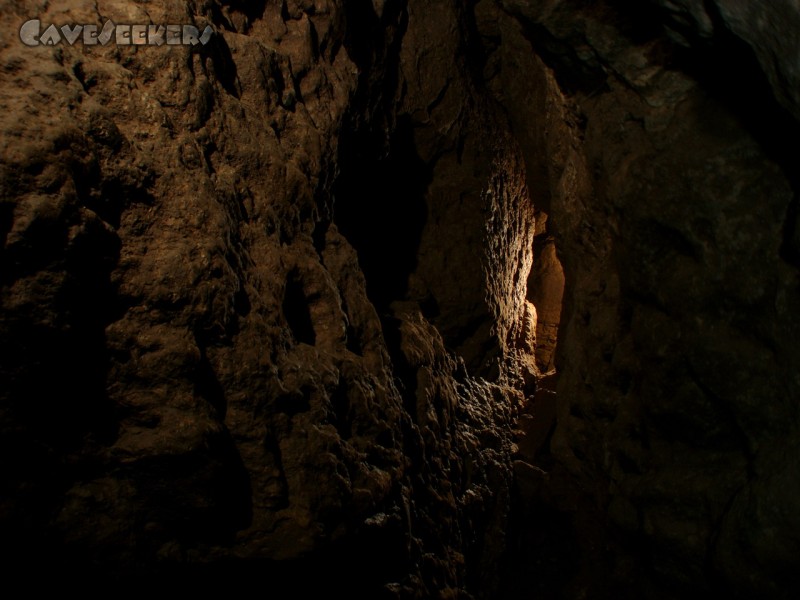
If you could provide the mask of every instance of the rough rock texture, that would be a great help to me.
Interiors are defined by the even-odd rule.
[[[798,8],[791,2],[572,0],[481,0],[475,3],[377,0],[191,1],[0,1],[0,438],[0,535],[6,572],[142,583],[169,576],[183,582],[264,586],[275,596],[338,592],[368,598],[676,598],[707,591],[739,597],[789,597],[800,585],[798,358],[800,239],[797,226]],[[218,31],[205,47],[22,46],[15,32],[32,16],[46,23],[192,23]],[[557,377],[536,380],[550,370],[554,346]]]
[[[800,536],[798,481],[798,358],[797,162],[795,84],[798,8],[793,4],[660,2],[674,10],[664,13],[645,3],[525,2],[479,3],[476,21],[489,54],[485,68],[491,87],[508,111],[525,156],[533,202],[546,208],[566,277],[565,324],[558,339],[558,416],[542,475],[518,466],[518,483],[527,505],[520,519],[535,520],[531,505],[565,523],[548,540],[572,531],[573,546],[554,550],[580,566],[556,574],[548,584],[566,597],[675,597],[692,592],[725,593],[738,597],[790,597],[798,588],[797,565]],[[675,15],[682,15],[692,36],[675,39]]]
[[[704,43],[726,35],[733,35],[750,48],[774,93],[776,99],[799,120],[800,116],[800,38],[796,33],[800,25],[800,12],[796,2],[782,0],[766,3],[745,2],[740,0],[715,0],[711,2],[702,2],[698,0],[656,0],[655,4],[663,9],[665,30],[671,39],[682,45],[690,46]]]
[[[524,304],[533,222],[521,161],[501,111],[475,86],[463,51],[462,15],[444,4],[435,18],[420,3],[266,2],[101,2],[3,3],[2,31],[13,32],[32,15],[47,23],[211,23],[218,32],[206,47],[25,47],[11,34],[2,40],[2,361],[2,536],[5,559],[20,572],[45,568],[74,576],[147,577],[192,575],[194,582],[236,574],[236,582],[268,578],[272,591],[359,590],[370,597],[467,597],[496,589],[510,491],[513,418],[522,398],[525,329]]]

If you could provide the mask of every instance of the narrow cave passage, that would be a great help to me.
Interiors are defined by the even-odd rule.
[[[550,220],[545,212],[538,210],[533,245],[533,261],[527,283],[526,301],[533,316],[533,371],[536,379],[534,395],[527,398],[520,417],[519,428],[521,435],[518,441],[520,458],[533,465],[542,462],[540,451],[546,452],[546,445],[555,425],[556,415],[556,389],[558,377],[556,366],[556,354],[564,291],[565,276],[558,254]]]
[[[342,233],[355,248],[366,279],[368,295],[379,311],[385,310],[392,301],[402,299],[407,293],[409,276],[416,266],[418,249],[426,218],[424,195],[431,176],[428,166],[417,156],[413,140],[413,129],[409,118],[400,120],[394,132],[386,155],[368,144],[360,147],[357,134],[344,139],[341,160],[341,173],[333,189],[334,203],[334,221]]]
[[[550,230],[548,215],[540,210],[537,220],[537,227],[533,243],[534,249],[533,263],[527,284],[528,288],[527,299],[535,307],[536,317],[536,329],[535,360],[538,373],[543,377],[553,376],[557,373],[555,359],[557,344],[558,330],[561,318],[565,278],[562,266],[557,253],[555,237]]]
[[[575,540],[573,516],[557,504],[572,497],[572,491],[567,487],[559,490],[564,496],[553,502],[543,488],[555,465],[550,446],[556,425],[558,373],[556,363],[559,327],[562,315],[565,275],[558,255],[552,221],[543,210],[536,213],[536,228],[533,240],[533,261],[527,283],[526,301],[533,316],[533,348],[532,359],[535,376],[534,393],[527,397],[519,416],[515,466],[507,534],[508,542],[503,569],[502,585],[498,597],[504,600],[521,600],[533,597],[549,598],[577,575],[581,549]]]

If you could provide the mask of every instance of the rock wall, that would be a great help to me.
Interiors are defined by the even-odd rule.
[[[566,277],[565,316],[558,340],[558,420],[542,463],[548,474],[520,470],[520,486],[529,504],[564,524],[550,537],[571,536],[572,547],[553,551],[580,565],[549,580],[566,597],[664,597],[721,592],[734,597],[788,597],[799,587],[796,570],[799,536],[796,480],[798,319],[796,86],[790,85],[796,68],[797,8],[786,3],[688,2],[485,2],[478,3],[476,22],[489,55],[484,72],[496,96],[507,109],[524,152],[533,202],[547,210]],[[529,509],[522,517],[544,528]]]
[[[0,535],[7,572],[22,576],[46,572],[65,580],[146,583],[170,578],[194,584],[265,585],[276,595],[341,592],[355,597],[422,598],[672,598],[704,592],[742,597],[789,597],[798,586],[798,365],[797,90],[797,10],[793,3],[482,0],[474,3],[324,0],[149,2],[101,0],[90,2],[2,2],[0,32],[0,304]],[[191,23],[217,31],[205,47],[25,46],[16,37],[21,24],[32,17],[47,23]]]
[[[501,111],[476,86],[465,54],[461,10],[443,3],[435,17],[421,3],[316,1],[312,2],[136,2],[3,3],[2,30],[15,33],[31,17],[46,23],[191,23],[218,31],[206,47],[24,46],[10,33],[2,41],[2,393],[3,557],[16,573],[46,570],[69,578],[138,581],[190,575],[195,584],[231,578],[234,586],[269,579],[272,592],[346,591],[369,597],[469,597],[496,589],[510,492],[513,418],[523,397],[524,300],[533,218],[520,157]]]

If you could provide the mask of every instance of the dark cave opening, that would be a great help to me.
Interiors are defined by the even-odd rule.
[[[408,290],[408,278],[417,264],[417,253],[427,214],[424,196],[431,178],[430,168],[417,156],[413,136],[414,131],[410,116],[398,119],[397,127],[390,141],[388,154],[384,156],[374,148],[355,148],[348,145],[348,140],[343,141],[341,173],[334,186],[334,221],[342,233],[355,248],[366,279],[368,296],[379,310],[385,310],[392,301],[404,298]]]
[[[408,115],[399,118],[385,151],[375,140],[380,139],[370,127],[366,131],[352,130],[343,136],[340,158],[341,171],[333,186],[333,221],[357,253],[359,264],[364,274],[367,295],[378,312],[385,342],[393,363],[395,383],[402,392],[404,402],[412,417],[416,416],[416,374],[409,364],[401,348],[400,320],[393,315],[390,306],[393,302],[406,299],[409,289],[409,278],[417,266],[419,247],[427,217],[425,194],[432,177],[431,168],[417,156],[414,139],[414,127]],[[431,308],[423,303],[422,310]]]

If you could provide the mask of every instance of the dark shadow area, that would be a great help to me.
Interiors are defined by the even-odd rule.
[[[251,24],[263,18],[266,11],[267,4],[267,0],[257,0],[253,1],[241,0],[226,0],[220,4],[214,3],[208,3],[205,8],[210,14],[211,20],[215,26],[223,28],[228,31],[234,32],[245,35],[249,34]],[[243,30],[237,30],[236,26],[228,16],[235,16],[237,13],[245,17]],[[288,20],[285,2],[282,5],[282,16],[284,20]],[[222,5],[227,8],[223,10]]]
[[[331,395],[331,403],[334,413],[334,425],[342,439],[350,439],[352,436],[352,420],[350,412],[351,409],[349,395],[349,390],[346,381],[342,380]]]
[[[78,220],[77,211],[67,211],[55,219],[36,219],[23,237],[6,246],[1,256],[2,286],[8,288],[16,284],[31,286],[33,292],[23,306],[5,306],[0,317],[0,453],[1,554],[12,548],[17,556],[35,556],[59,545],[49,527],[61,504],[65,492],[76,479],[90,476],[100,463],[93,451],[114,441],[118,427],[116,411],[105,390],[110,359],[104,330],[113,317],[117,303],[109,275],[119,259],[120,240],[97,220],[85,221],[80,233],[68,240],[67,229]],[[14,297],[3,289],[4,298]]]
[[[710,593],[699,578],[689,587],[669,569],[687,570],[671,553],[673,549],[638,533],[623,533],[618,523],[609,521],[603,503],[608,501],[607,487],[592,491],[596,504],[582,515],[582,500],[572,491],[563,492],[557,488],[558,466],[548,452],[549,432],[535,463],[547,471],[527,481],[519,475],[509,530],[511,537],[505,577],[508,586],[502,598],[604,598],[677,597],[687,593],[699,596]],[[688,47],[671,40],[664,31],[668,15],[644,3],[611,0],[598,4],[598,21],[615,27],[620,35],[637,44],[647,44],[647,62],[687,75],[698,83],[704,110],[708,110],[709,132],[715,125],[713,112],[718,112],[732,115],[775,164],[779,165],[794,191],[794,202],[787,208],[780,256],[795,267],[800,266],[800,248],[797,231],[800,149],[800,126],[793,116],[779,103],[753,49],[726,27],[720,15],[710,12],[714,25],[714,36],[706,39],[690,29],[680,31],[689,41]],[[552,70],[563,91],[581,98],[606,90],[604,65],[593,58],[578,60],[571,40],[558,40],[541,25],[524,23],[526,35],[532,46]],[[678,257],[701,262],[703,253],[679,232],[659,224],[641,223],[635,229],[635,236],[641,237],[640,250],[625,252],[629,266],[639,260],[654,273],[669,272]],[[747,442],[736,439],[723,422],[719,431],[692,430],[680,422],[674,426],[660,415],[657,426],[686,435],[689,445],[693,440],[712,441],[715,449],[747,447]],[[704,568],[705,581],[717,585],[717,594],[740,596],[744,592],[735,590],[720,579],[716,583],[710,557],[707,565],[698,560],[698,572]],[[623,371],[619,385],[626,395],[631,383]],[[612,362],[613,349],[597,348],[607,362]],[[630,296],[630,277],[623,277],[623,297]],[[621,469],[633,471],[641,466],[620,460]],[[669,377],[674,380],[687,380],[687,376],[679,371]],[[777,584],[790,588],[788,576]],[[765,209],[753,205],[753,214]],[[659,588],[646,590],[641,587],[654,585]],[[587,523],[589,514],[598,522]],[[657,289],[658,280],[648,286]],[[603,418],[599,412],[590,418]],[[676,497],[684,491],[676,488]]]
[[[424,196],[431,177],[430,168],[416,155],[410,118],[406,117],[399,122],[391,141],[389,156],[383,157],[377,154],[380,149],[371,148],[345,158],[342,173],[335,185],[334,220],[342,233],[355,248],[366,279],[368,296],[381,312],[393,301],[406,296],[409,276],[417,265],[417,253],[427,214]]]
[[[315,344],[316,338],[307,299],[303,290],[302,284],[297,273],[293,271],[287,282],[282,307],[283,314],[297,342],[311,345]]]
[[[115,473],[117,481],[129,483],[140,497],[135,499],[140,508],[122,528],[103,530],[103,544],[97,544],[90,529],[93,524],[102,529],[109,517],[105,505],[95,514],[82,515],[88,530],[68,529],[59,523],[16,521],[3,529],[3,545],[0,554],[8,581],[35,585],[45,571],[48,581],[58,581],[60,585],[75,585],[84,590],[96,586],[100,589],[109,584],[124,584],[128,587],[149,586],[170,581],[183,587],[197,581],[199,585],[218,584],[226,574],[224,567],[186,566],[183,545],[203,548],[210,544],[229,545],[234,543],[236,531],[249,527],[252,517],[251,492],[249,476],[227,431],[208,437],[206,449],[182,456],[160,457],[140,461]],[[47,517],[54,517],[58,508],[48,507]],[[39,489],[35,498],[40,499],[48,489]],[[51,496],[56,501],[64,498],[62,489],[57,497]],[[118,505],[110,509],[124,511],[126,507]]]
[[[274,560],[235,558],[218,558],[209,564],[194,564],[172,559],[137,563],[133,561],[123,565],[100,561],[90,564],[78,556],[54,556],[40,555],[35,563],[18,566],[7,578],[7,583],[24,582],[27,589],[35,588],[42,580],[41,571],[47,571],[47,581],[58,581],[59,586],[87,591],[94,590],[124,589],[137,592],[180,589],[181,593],[207,593],[211,590],[219,590],[235,597],[250,595],[260,590],[270,599],[309,598],[328,598],[335,597],[376,600],[392,600],[398,596],[383,587],[387,581],[402,581],[411,568],[406,533],[401,519],[396,518],[379,530],[364,526],[352,536],[295,560]]]
[[[376,64],[382,61],[381,51],[384,47],[383,37],[384,29],[381,22],[375,12],[371,0],[351,0],[344,5],[346,28],[344,43],[349,57],[356,63],[362,75],[368,76],[371,70]],[[397,7],[393,10],[386,10],[386,13],[396,13]]]
[[[399,68],[401,42],[408,26],[408,16],[401,2],[385,2],[380,18],[370,0],[356,0],[345,5],[347,27],[344,44],[347,54],[359,68],[358,86],[343,127],[339,143],[338,162],[340,173],[332,187],[332,219],[341,233],[355,249],[365,278],[368,297],[378,311],[394,368],[395,380],[412,415],[416,413],[414,396],[415,374],[409,367],[400,346],[400,321],[391,315],[390,304],[405,297],[408,291],[408,278],[417,266],[417,254],[427,216],[425,194],[431,179],[430,169],[419,157],[415,148],[413,124],[409,115],[396,116],[400,81]],[[349,342],[358,339],[356,332],[348,331],[349,349],[360,354],[360,345]]]
[[[163,545],[174,539],[189,547],[211,543],[225,545],[235,542],[235,532],[249,526],[252,518],[252,493],[249,475],[227,429],[222,430],[206,436],[204,447],[183,455],[161,456],[140,460],[123,474],[133,483],[138,496],[137,503],[142,509],[134,526],[146,528],[147,534],[138,536],[137,543],[133,548],[133,561],[146,564],[158,556]],[[104,559],[93,555],[95,561]]]
[[[96,220],[86,220],[80,233],[68,240],[66,231],[75,215],[71,213],[59,220],[38,219],[27,229],[25,237],[6,247],[2,255],[0,285],[9,286],[20,280],[35,282],[31,305],[4,311],[0,318],[0,332],[3,342],[0,352],[0,396],[3,416],[36,432],[27,442],[32,445],[38,438],[45,447],[68,450],[82,443],[82,435],[90,434],[106,441],[114,437],[116,429],[109,400],[106,395],[106,377],[109,361],[104,329],[116,315],[117,303],[110,275],[119,258],[121,240]],[[64,276],[55,276],[61,270]]]
[[[784,234],[781,250],[781,258],[800,269],[800,246],[796,229],[800,189],[800,146],[797,142],[800,137],[800,124],[778,101],[772,91],[771,85],[751,47],[726,28],[714,4],[706,2],[715,25],[714,36],[711,40],[692,40],[694,44],[692,50],[680,48],[676,53],[675,66],[695,78],[710,97],[731,110],[745,130],[759,143],[767,156],[779,166],[790,183],[794,192],[794,199],[789,207],[784,226]]]
[[[532,502],[515,489],[512,497],[511,512],[512,517],[508,529],[508,546],[504,563],[503,584],[500,595],[503,600],[527,600],[531,598],[550,599],[563,598],[563,591],[578,574],[580,557],[572,520],[569,514],[544,505],[541,501]]]
[[[208,358],[205,344],[195,334],[195,341],[200,352],[200,359],[196,367],[193,375],[194,391],[196,395],[203,398],[213,406],[219,415],[220,420],[224,420],[227,410],[227,403],[223,386],[218,379]]]
[[[608,91],[607,76],[599,62],[594,60],[587,63],[583,57],[579,57],[574,46],[568,42],[555,37],[542,25],[521,20],[523,27],[523,33],[540,58],[552,69],[560,88],[569,94],[580,92],[591,95]]]
[[[210,58],[213,66],[214,76],[222,86],[226,93],[238,99],[240,98],[241,90],[241,86],[239,81],[237,68],[229,47],[222,35],[213,35],[209,43],[199,49],[201,56],[206,56]],[[218,24],[221,22],[227,24],[226,29],[233,29],[233,27],[224,17],[219,16],[220,21],[214,20]]]
[[[711,98],[732,112],[746,131],[759,143],[767,156],[780,166],[793,188],[795,196],[787,212],[781,253],[782,259],[800,268],[800,241],[797,230],[800,199],[800,146],[796,142],[800,137],[800,124],[776,99],[771,85],[752,48],[728,29],[714,2],[705,2],[706,9],[714,25],[713,36],[703,37],[689,26],[675,21],[667,10],[632,0],[609,0],[603,3],[588,3],[581,0],[574,3],[579,7],[591,5],[600,20],[615,27],[620,35],[635,44],[650,44],[647,60],[668,70],[680,71],[692,77]],[[607,74],[602,63],[594,58],[578,57],[575,48],[584,43],[579,39],[556,39],[543,25],[526,20],[524,16],[517,14],[525,35],[534,50],[553,71],[560,86],[567,94],[581,93],[591,95],[607,91]],[[685,37],[690,46],[682,45],[667,37],[667,24]]]
[[[397,107],[395,103],[399,84],[399,53],[408,18],[404,6],[396,2],[385,2],[380,19],[370,0],[355,0],[344,5],[347,27],[344,44],[347,54],[359,68],[358,87],[342,131],[338,156],[340,174],[333,186],[333,219],[341,232],[356,249],[366,280],[369,297],[379,310],[385,309],[391,301],[402,298],[407,290],[407,278],[416,265],[416,254],[426,217],[424,194],[431,176],[414,149],[413,128],[409,117],[396,117]]]
[[[356,249],[360,265],[365,277],[367,294],[380,316],[385,340],[394,366],[395,381],[402,394],[407,411],[416,419],[416,373],[408,364],[401,347],[400,320],[391,315],[390,303],[407,297],[409,277],[417,265],[417,254],[427,216],[425,193],[431,178],[430,169],[417,155],[413,139],[413,127],[408,116],[401,119],[391,139],[388,156],[383,156],[379,147],[368,145],[342,154],[342,173],[335,183],[333,217],[341,233]],[[357,339],[348,332],[348,339]]]
[[[663,598],[674,597],[652,589],[647,582],[652,575],[649,569],[631,558],[624,548],[636,548],[641,558],[653,550],[641,535],[626,533],[611,528],[604,508],[596,503],[597,490],[589,490],[576,483],[573,476],[547,456],[537,457],[537,463],[545,466],[547,473],[520,462],[515,463],[515,483],[512,489],[510,518],[506,529],[508,541],[501,571],[502,586],[496,600],[572,600],[578,598],[590,598],[594,600],[639,600],[645,597]],[[709,589],[697,587],[697,598],[711,594]]]

